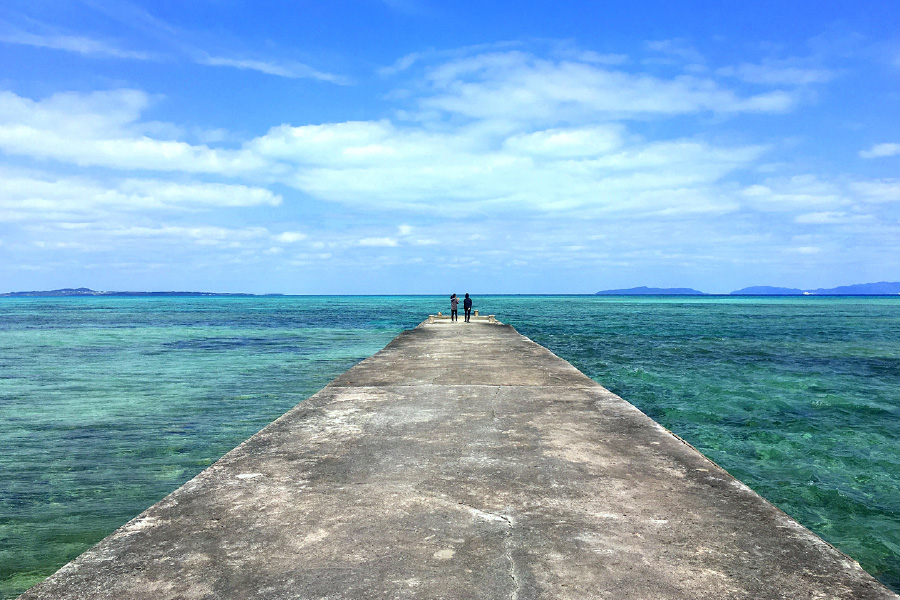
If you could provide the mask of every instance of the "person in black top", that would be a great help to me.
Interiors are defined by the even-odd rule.
[[[472,306],[473,302],[468,293],[466,293],[463,304],[465,312],[465,322],[469,322],[471,314]]]

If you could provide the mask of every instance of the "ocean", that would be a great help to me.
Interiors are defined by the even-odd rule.
[[[0,298],[0,598],[14,598],[204,469],[226,452],[408,328],[450,305],[447,296],[313,297],[93,297]],[[475,296],[475,306],[548,348],[679,435],[773,503],[854,559],[894,591],[900,586],[900,297],[705,297]]]

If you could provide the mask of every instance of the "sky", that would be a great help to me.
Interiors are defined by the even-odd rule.
[[[0,292],[82,287],[98,290],[191,291],[302,294],[586,293],[634,286],[686,287],[717,294],[755,285],[813,288],[900,279],[900,11],[895,1],[586,1],[534,2],[443,0],[4,0],[0,7]]]

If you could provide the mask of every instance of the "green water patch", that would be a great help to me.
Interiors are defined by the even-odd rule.
[[[443,297],[119,298],[0,299],[0,437],[6,450],[0,459],[0,598],[13,598],[141,512],[352,365],[379,350],[399,333],[448,306]],[[684,438],[773,503],[849,555],[886,584],[900,592],[900,341],[900,299],[832,298],[646,298],[475,296],[475,306],[547,347]]]
[[[549,317],[515,321],[521,332],[545,345],[685,439],[794,518],[860,562],[864,568],[897,591],[900,538],[900,374],[900,303],[895,299],[693,299],[688,301],[631,299],[576,302],[549,299],[541,302]],[[566,324],[548,315],[566,315]]]
[[[174,298],[168,299],[74,298],[3,301],[0,305],[0,436],[6,449],[0,458],[0,598],[12,598],[48,575],[179,486],[261,428],[321,388],[352,365],[380,349],[403,329],[415,326],[435,301],[415,298],[385,319],[379,308],[386,300],[350,298],[257,299]]]

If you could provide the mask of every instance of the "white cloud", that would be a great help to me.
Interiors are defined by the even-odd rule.
[[[352,122],[294,127],[283,125],[270,129],[268,133],[245,144],[245,150],[268,160],[285,160],[291,162],[324,165],[334,165],[358,163],[389,151],[379,143],[392,137],[395,145],[401,141],[395,128],[385,120],[375,122]],[[370,151],[374,148],[382,148],[381,152]],[[370,148],[368,152],[360,150]]]
[[[432,214],[527,219],[536,214],[567,218],[663,223],[702,221],[704,215],[744,214],[741,209],[788,213],[784,222],[827,223],[858,216],[853,203],[893,201],[897,188],[893,181],[849,183],[815,176],[772,178],[738,185],[773,147],[761,144],[720,142],[676,133],[647,138],[634,132],[654,129],[677,132],[680,128],[654,127],[668,116],[787,111],[796,104],[797,96],[777,89],[745,96],[712,79],[689,76],[661,77],[610,68],[625,61],[573,54],[566,60],[546,60],[524,52],[502,51],[453,58],[427,69],[424,87],[409,86],[422,95],[407,99],[421,119],[387,119],[276,127],[236,147],[216,147],[218,140],[235,141],[222,131],[203,145],[181,141],[179,127],[143,122],[142,116],[158,99],[138,90],[59,94],[38,101],[0,92],[0,149],[11,154],[126,172],[118,178],[102,172],[93,179],[24,175],[0,186],[0,219],[38,222],[123,221],[123,214],[139,212],[149,218],[108,237],[183,239],[210,247],[256,249],[260,254],[315,237],[305,245],[325,244],[318,233],[271,232],[264,228],[231,228],[183,222],[162,226],[151,215],[160,211],[206,211],[228,207],[280,206],[284,199],[264,186],[284,184],[313,198],[367,211],[406,210],[394,236],[369,237],[370,230],[350,232],[326,248],[418,246],[424,251],[444,237],[442,231],[422,231],[417,218]],[[252,69],[287,77],[282,65],[209,58],[221,66]],[[608,239],[615,231],[590,231],[594,239]],[[397,66],[404,69],[429,57],[416,56]],[[589,237],[564,241],[564,246],[583,246]],[[196,181],[201,176],[245,183]],[[141,179],[133,176],[135,170],[158,172]],[[653,126],[642,129],[636,119],[647,119]],[[484,235],[478,245],[494,243]]]
[[[582,62],[544,60],[523,52],[497,52],[448,62],[431,70],[429,77],[434,93],[420,102],[423,108],[479,119],[496,119],[501,121],[558,123],[572,120],[633,118],[645,115],[671,115],[695,113],[785,112],[796,106],[797,98],[792,92],[776,90],[743,98],[710,79],[687,76],[664,79],[644,74],[608,69]]]
[[[142,206],[191,207],[195,205],[221,207],[237,207],[266,205],[275,206],[281,204],[283,198],[266,189],[241,185],[214,183],[202,183],[184,184],[164,181],[131,179],[123,182],[119,189],[131,201],[136,201]]]
[[[272,242],[287,243],[295,243],[306,239],[308,235],[297,232],[274,233],[264,227],[226,227],[206,225],[185,226],[179,225],[161,225],[159,226],[110,226],[96,230],[103,236],[111,236],[121,238],[166,238],[171,241],[188,240],[200,245],[255,249],[261,252],[269,252],[273,249]]]
[[[706,62],[705,57],[685,40],[681,39],[670,39],[664,40],[649,41],[645,43],[646,50],[668,56],[675,57],[682,61],[695,64],[702,64]]]
[[[628,56],[623,54],[602,54],[592,51],[585,51],[583,52],[579,52],[577,56],[579,60],[589,63],[607,65],[620,65],[627,64],[630,60]]]
[[[799,86],[817,83],[827,83],[836,76],[832,70],[817,68],[808,68],[793,66],[787,63],[768,62],[761,64],[755,64],[743,63],[735,67],[728,67],[717,70],[718,74],[725,76],[734,76],[749,83],[768,85],[782,85]]]
[[[831,208],[848,206],[852,201],[842,183],[825,179],[809,174],[783,178],[773,178],[749,186],[740,191],[740,195],[745,203],[759,210],[787,212],[800,210],[805,212],[812,208]]]
[[[639,113],[671,114],[709,111],[782,110],[792,105],[792,97],[776,91],[743,98],[709,80],[687,77],[666,79],[605,69],[597,56],[592,62],[542,60],[524,52],[506,51],[452,59],[430,70],[431,93],[421,99],[421,105],[474,118],[468,124],[449,127],[433,122],[398,125],[388,119],[300,126],[281,125],[233,150],[150,136],[141,116],[154,99],[143,91],[123,90],[89,94],[58,94],[36,102],[7,92],[0,95],[0,148],[9,153],[103,168],[198,173],[286,184],[321,199],[377,209],[427,209],[452,200],[461,211],[522,209],[544,211],[586,209],[684,212],[732,210],[734,202],[708,189],[722,178],[753,163],[767,149],[760,146],[717,147],[700,140],[643,141],[609,120]],[[209,184],[203,190],[157,187],[154,197],[160,202],[184,192],[196,194],[192,202],[228,205],[226,191]],[[281,198],[258,188],[245,188],[233,197],[232,205],[277,204]],[[152,129],[159,134],[168,131],[162,123]],[[185,204],[180,196],[169,203]]]
[[[276,206],[282,202],[281,197],[263,188],[215,183],[179,183],[161,180],[129,179],[107,182],[84,177],[62,177],[41,173],[20,173],[10,169],[0,169],[0,220],[34,220],[41,221],[124,213],[196,210],[226,207]]]
[[[869,150],[864,150],[859,152],[859,156],[866,159],[873,158],[886,157],[900,155],[900,143],[882,143],[873,145]]]
[[[173,140],[154,139],[143,134],[141,129],[147,125],[139,122],[140,114],[151,102],[151,96],[138,90],[121,90],[83,94],[73,93],[59,93],[37,102],[8,92],[0,92],[0,149],[10,154],[57,160],[81,166],[100,166],[118,169],[156,170],[198,173],[221,173],[238,174],[264,166],[251,155]]]
[[[454,201],[454,210],[466,212],[514,207],[520,210],[564,210],[585,207],[617,210],[628,207],[638,209],[636,195],[652,190],[670,193],[687,212],[701,206],[712,209],[711,195],[697,191],[694,205],[683,189],[708,185],[756,160],[767,148],[757,146],[717,147],[698,141],[684,140],[650,143],[629,139],[619,125],[556,128],[504,135],[502,128],[462,128],[455,131],[430,131],[415,127],[402,128],[386,121],[293,127],[280,126],[245,145],[245,150],[282,164],[283,181],[314,196],[347,204],[360,204],[373,209],[411,208],[428,210],[446,200]],[[647,209],[660,210],[659,202],[671,207],[661,192]],[[651,197],[644,194],[643,201],[649,203]]]
[[[804,213],[794,218],[795,222],[803,224],[835,224],[844,223],[849,220],[846,212],[838,211],[824,211],[826,212]]]
[[[382,247],[397,247],[399,244],[397,240],[393,238],[383,237],[379,238],[366,238],[362,239],[357,242],[359,246]]]
[[[28,129],[41,133],[50,133],[61,130],[82,137],[103,137],[122,132],[124,128],[136,122],[144,109],[150,105],[152,97],[143,91],[128,89],[110,91],[98,91],[89,93],[61,92],[39,101],[21,97],[7,91],[0,91],[0,123],[5,131]]]
[[[184,226],[165,225],[156,227],[140,226],[133,226],[114,228],[103,231],[106,235],[129,238],[135,238],[150,237],[155,238],[186,239],[200,245],[218,246],[235,248],[240,247],[247,241],[262,240],[267,241],[271,239],[271,235],[267,229],[262,227],[234,228],[201,225],[195,226]]]
[[[384,76],[391,76],[405,71],[412,67],[415,64],[428,56],[426,53],[418,52],[413,52],[398,58],[391,66],[379,68],[378,73]]]
[[[198,55],[197,62],[202,65],[229,67],[244,70],[251,70],[274,76],[296,79],[305,78],[315,79],[343,85],[349,84],[349,80],[345,77],[319,71],[305,64],[294,61],[282,62],[276,62],[252,59],[243,59],[214,56],[205,53]]]
[[[794,213],[791,222],[803,225],[824,225],[847,226],[846,231],[856,231],[855,227],[864,225],[868,228],[877,227],[879,223],[892,223],[895,219],[891,213],[893,203],[900,202],[900,180],[890,179],[877,180],[851,179],[845,176],[837,177],[816,176],[809,174],[791,177],[767,179],[741,189],[736,196],[743,206],[767,213]]]
[[[56,34],[52,35],[41,35],[19,31],[0,33],[0,42],[12,44],[60,50],[90,56],[145,60],[152,58],[151,54],[146,52],[127,50],[119,48],[108,42],[96,40],[88,37]]]
[[[504,140],[504,147],[515,153],[543,156],[570,157],[581,157],[594,156],[612,151],[620,147],[623,143],[623,128],[616,125],[603,125],[578,128],[558,129],[552,129],[515,135]]]
[[[234,228],[200,224],[187,226],[183,225],[159,224],[138,225],[114,222],[99,222],[93,223],[50,224],[29,226],[28,231],[40,241],[44,238],[52,238],[54,242],[44,242],[42,248],[61,248],[63,244],[70,248],[80,248],[87,251],[120,250],[129,247],[146,248],[151,238],[154,250],[169,254],[173,251],[180,252],[186,243],[203,248],[266,250],[277,236],[264,227],[254,227]]]
[[[308,237],[306,234],[298,232],[285,232],[275,235],[274,239],[280,242],[287,243],[295,243],[304,240]]]
[[[851,183],[850,189],[857,194],[865,202],[881,203],[900,202],[900,180],[896,179],[883,179],[879,180],[859,181]]]
[[[394,93],[383,94],[381,79],[370,106],[357,109],[358,121],[272,121],[266,134],[241,137],[204,118],[173,123],[154,122],[177,102],[138,90],[59,94],[35,99],[0,91],[0,148],[9,167],[0,171],[0,219],[16,222],[4,228],[3,253],[8,264],[24,265],[41,242],[44,264],[86,252],[108,252],[124,264],[154,263],[199,274],[198,265],[260,264],[275,268],[330,262],[320,271],[368,273],[387,265],[407,274],[413,260],[435,265],[452,243],[458,264],[480,264],[483,280],[518,291],[533,269],[506,269],[511,263],[560,267],[538,276],[547,289],[569,277],[569,266],[592,278],[604,269],[628,269],[630,278],[649,262],[707,272],[758,261],[764,274],[775,261],[801,266],[858,238],[896,239],[897,180],[814,173],[793,177],[797,164],[809,164],[804,139],[788,152],[779,135],[792,124],[780,115],[812,97],[809,86],[835,81],[837,73],[803,61],[746,61],[721,71],[684,42],[657,43],[650,51],[674,64],[673,68],[643,67],[640,56],[586,52],[559,42],[544,56],[513,50],[532,42],[511,46],[423,52],[405,56],[382,73],[396,78]],[[168,45],[185,59],[209,65],[208,76],[266,73],[270,84],[297,86],[274,78],[338,79],[307,65],[236,48],[205,53],[195,47]],[[107,51],[85,39],[46,39],[39,42],[99,57]],[[877,144],[859,154],[866,158],[900,155],[898,144]],[[263,112],[252,123],[236,121],[235,131],[255,130]],[[303,114],[347,114],[338,102],[327,111]],[[775,166],[763,174],[759,160]],[[181,30],[169,37],[189,39]]]

